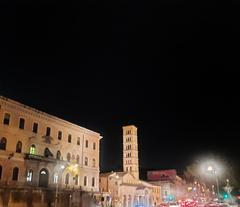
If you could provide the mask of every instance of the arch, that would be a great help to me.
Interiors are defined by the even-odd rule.
[[[40,170],[39,175],[39,187],[48,187],[49,174],[47,169],[45,168],[44,168]]]
[[[18,141],[16,145],[16,153],[21,153],[22,149],[22,142],[20,141]]]
[[[0,143],[0,150],[6,150],[7,140],[5,137],[2,137]]]
[[[70,176],[68,172],[65,177],[65,184],[68,185],[69,185],[69,182],[70,178],[69,180]]]
[[[67,161],[70,162],[71,158],[71,154],[69,153],[67,153]]]
[[[18,167],[15,167],[13,170],[12,176],[12,180],[15,181],[19,180],[18,179],[19,170]]]
[[[58,150],[56,155],[56,159],[59,160],[60,160],[61,156],[61,152]]]
[[[44,152],[44,156],[47,157],[51,157],[52,155],[51,150],[50,152],[49,148],[45,148]]]
[[[76,157],[76,161],[78,165],[80,162],[80,158],[78,154]]]
[[[35,155],[36,153],[36,147],[33,143],[33,145],[31,145],[29,152],[31,154]]]

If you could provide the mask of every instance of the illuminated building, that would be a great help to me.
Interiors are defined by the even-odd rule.
[[[99,141],[101,138],[100,134],[43,112],[4,97],[0,97],[0,180],[1,186],[30,186],[46,188],[55,188],[58,182],[60,188],[80,188],[85,191],[99,191]]]

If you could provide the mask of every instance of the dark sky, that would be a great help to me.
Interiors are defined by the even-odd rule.
[[[215,1],[190,1],[164,0],[155,2],[147,0],[118,0],[114,1],[92,0],[81,1],[77,0],[60,2],[54,0],[32,1],[28,0],[12,1],[2,0],[0,8],[1,25],[0,76],[0,86],[1,94],[51,114],[99,132],[104,137],[101,142],[101,171],[118,170],[122,165],[122,125],[135,124],[138,128],[140,164],[142,168],[153,169],[175,168],[181,170],[199,155],[212,154],[221,156],[239,164],[240,114],[239,73],[239,41],[240,37],[239,22],[239,2],[233,1],[222,5]]]

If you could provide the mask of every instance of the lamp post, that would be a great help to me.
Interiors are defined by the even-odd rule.
[[[216,170],[213,166],[209,165],[207,169],[207,171],[213,173],[214,177],[215,175],[217,190],[217,197],[219,201],[219,185],[218,178]]]
[[[58,171],[57,175],[56,184],[55,200],[55,204],[54,207],[57,207],[57,203],[58,199],[57,201],[58,197],[58,193],[59,185],[59,180],[58,182],[59,178],[58,180],[59,176],[60,173]],[[65,168],[64,164],[63,166],[62,164],[60,167],[61,170],[64,170]]]

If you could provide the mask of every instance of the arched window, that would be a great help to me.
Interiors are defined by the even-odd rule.
[[[61,156],[61,152],[58,150],[57,152],[56,159],[60,160]]]
[[[95,185],[95,179],[96,178],[92,177],[92,187],[96,186]]]
[[[2,150],[6,150],[7,139],[4,137],[2,139],[1,137],[0,146],[1,151]]]
[[[71,158],[71,154],[69,153],[67,153],[67,161],[70,162]]]
[[[0,179],[1,181],[2,173],[2,166],[0,164]]]
[[[65,179],[65,184],[68,185],[69,183],[69,177],[70,177],[69,173],[67,173]]]
[[[92,162],[92,167],[96,167],[96,161],[93,157]]]
[[[17,153],[21,153],[22,149],[22,142],[18,141],[16,147],[16,151]]]
[[[35,145],[31,145],[30,150],[30,154],[31,154],[35,155],[36,153],[36,149]]]
[[[86,167],[87,165],[88,167],[88,159],[89,158],[85,157],[85,163],[84,161]]]
[[[84,186],[87,186],[87,176],[84,176]]]
[[[16,166],[13,170],[12,179],[13,181],[17,181],[18,180],[18,176],[19,170]]]
[[[76,157],[76,161],[78,165],[80,162],[80,158],[78,154]]]
[[[78,185],[78,175],[76,175],[74,179],[75,179],[75,185]]]
[[[28,170],[27,175],[27,182],[32,182],[33,174],[33,170],[29,169],[31,170]]]

